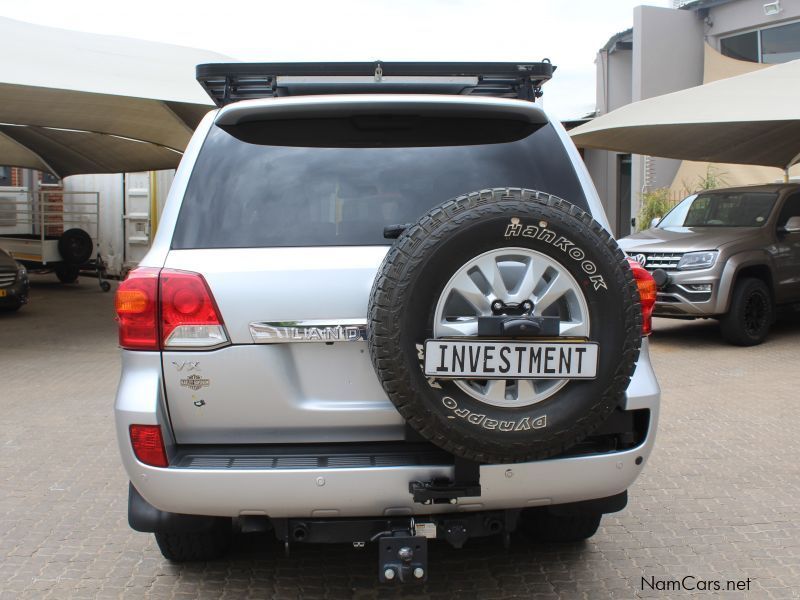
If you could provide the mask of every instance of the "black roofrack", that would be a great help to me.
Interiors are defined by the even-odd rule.
[[[425,93],[491,96],[533,101],[542,95],[541,86],[551,78],[555,68],[547,58],[540,62],[447,62],[420,62],[282,63],[223,63],[201,64],[196,67],[196,78],[216,104],[220,107],[240,100],[281,96],[329,94],[334,93]]]

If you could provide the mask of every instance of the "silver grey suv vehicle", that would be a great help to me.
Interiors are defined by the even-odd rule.
[[[554,68],[546,63],[396,63],[200,65],[197,77],[220,106],[201,122],[181,161],[151,251],[120,286],[116,299],[123,364],[115,410],[120,451],[129,479],[129,523],[135,530],[154,533],[164,557],[177,561],[210,559],[227,550],[237,532],[270,531],[285,544],[344,543],[377,545],[381,581],[421,581],[427,577],[427,543],[436,538],[458,547],[477,536],[509,537],[519,526],[537,540],[572,542],[594,535],[603,514],[621,509],[654,444],[660,393],[648,356],[647,338],[656,286],[647,271],[626,259],[612,237],[596,193],[577,152],[560,125],[533,102]]]
[[[764,342],[779,307],[800,303],[800,184],[786,183],[714,190],[691,195],[678,204],[652,228],[620,240],[620,247],[653,274],[659,287],[653,315],[671,318],[719,318],[722,335],[732,344],[748,346]]]

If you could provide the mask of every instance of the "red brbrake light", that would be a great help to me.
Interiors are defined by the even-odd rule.
[[[127,277],[119,286],[116,293],[115,305],[119,327],[119,343],[122,348],[134,350],[159,350],[158,319],[158,279],[160,268],[140,267],[131,270]]]
[[[136,457],[139,461],[149,466],[162,467],[168,467],[168,462],[160,425],[144,425],[134,424],[129,427],[130,438],[133,450]]]
[[[207,283],[201,274],[192,272],[167,269],[162,269],[160,277],[161,339],[164,349],[208,349],[227,344],[228,340],[219,311]]]
[[[642,326],[642,335],[649,335],[652,331],[652,314],[657,295],[657,285],[651,274],[634,259],[628,257],[627,260],[633,273],[637,286],[639,294],[643,319]]]

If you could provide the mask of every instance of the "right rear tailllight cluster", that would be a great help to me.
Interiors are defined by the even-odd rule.
[[[657,296],[657,285],[651,274],[634,259],[628,257],[627,260],[632,271],[636,282],[639,294],[643,319],[642,326],[642,335],[649,335],[652,331],[652,314]]]
[[[131,271],[126,279],[119,286],[116,297],[116,308],[119,324],[119,343],[122,348],[132,350],[207,350],[226,345],[229,341],[217,306],[203,276],[198,273],[177,270],[140,267]]]

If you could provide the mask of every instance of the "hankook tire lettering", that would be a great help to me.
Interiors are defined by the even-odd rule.
[[[580,264],[580,268],[589,276],[595,291],[608,288],[602,275],[596,275],[597,267],[594,262],[585,259],[585,252],[564,236],[559,236],[550,229],[537,227],[536,225],[521,225],[519,217],[513,217],[510,224],[505,229],[505,238],[516,237],[523,237],[540,240],[552,245]]]

